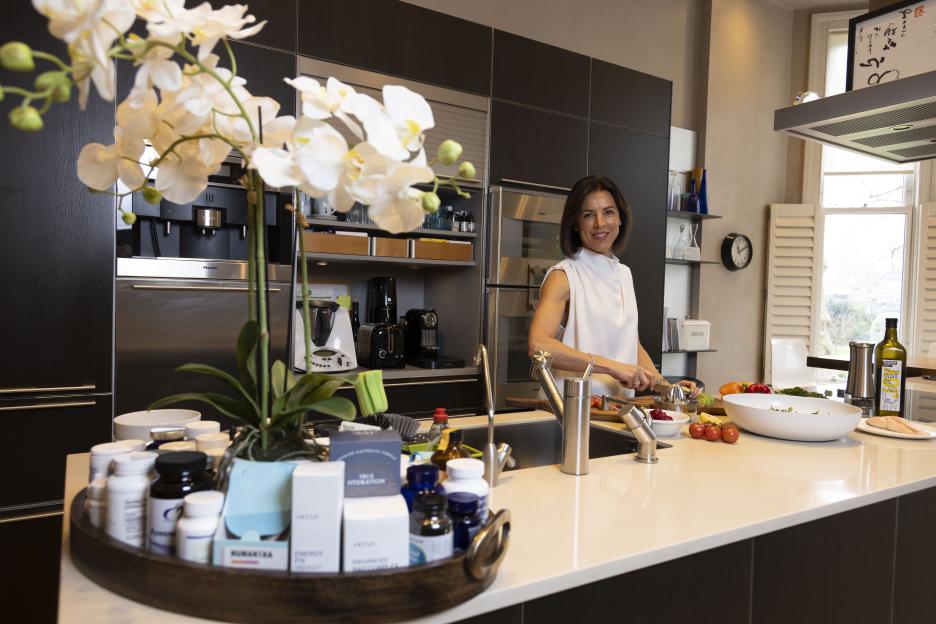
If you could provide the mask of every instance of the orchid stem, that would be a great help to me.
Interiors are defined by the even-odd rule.
[[[300,220],[297,219],[297,228],[300,264],[301,262],[302,313],[304,328],[305,364],[306,373],[312,372],[311,363],[311,334],[308,283],[308,272],[307,259],[305,255],[304,244],[304,228]]]

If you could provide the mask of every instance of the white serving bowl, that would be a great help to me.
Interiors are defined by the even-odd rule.
[[[137,439],[150,441],[150,430],[155,427],[178,426],[184,426],[189,423],[200,420],[201,416],[199,411],[184,409],[156,409],[156,410],[132,412],[119,415],[114,418],[114,433],[116,440]]]
[[[765,436],[796,441],[831,441],[845,436],[857,426],[861,416],[861,408],[829,399],[769,394],[743,393],[723,396],[723,404],[729,418],[745,430]],[[771,410],[771,407],[782,410],[793,408],[792,412]]]
[[[683,426],[689,423],[690,419],[690,414],[672,410],[662,410],[668,415],[672,417],[673,421],[655,420],[652,419],[652,429],[655,434],[660,437],[670,437],[678,435]]]

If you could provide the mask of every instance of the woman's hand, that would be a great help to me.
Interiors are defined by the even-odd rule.
[[[676,385],[682,386],[686,390],[694,397],[698,394],[698,390],[696,384],[692,381],[687,379],[683,379],[678,381]]]
[[[658,378],[657,374],[639,366],[621,363],[617,363],[611,370],[609,374],[620,382],[623,387],[640,391],[646,390],[654,385]]]

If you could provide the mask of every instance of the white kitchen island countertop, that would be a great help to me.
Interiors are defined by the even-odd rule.
[[[682,438],[664,440],[674,446],[659,451],[660,462],[654,465],[637,464],[632,454],[590,460],[590,473],[580,478],[562,474],[555,465],[504,473],[490,500],[492,508],[509,508],[512,517],[511,546],[493,585],[481,595],[450,610],[417,621],[421,624],[451,622],[585,584],[923,489],[936,486],[936,440],[902,440],[855,432],[843,439],[826,443],[786,442],[743,432],[735,445]],[[130,601],[96,585],[75,568],[68,553],[68,503],[87,482],[88,454],[68,456],[59,611],[59,622],[133,623],[199,622],[208,621],[173,614]],[[535,411],[497,416],[497,423],[554,418],[550,413]],[[483,425],[485,417],[452,419],[454,425],[465,427]]]

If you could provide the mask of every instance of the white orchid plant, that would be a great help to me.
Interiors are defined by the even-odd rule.
[[[348,212],[356,201],[367,206],[369,216],[384,230],[396,234],[417,228],[439,205],[438,186],[447,184],[463,195],[456,178],[437,179],[423,149],[424,133],[434,127],[433,111],[422,96],[402,86],[384,86],[382,103],[331,77],[324,85],[309,77],[284,78],[301,96],[300,116],[279,115],[280,105],[271,98],[252,94],[237,73],[236,59],[229,41],[250,37],[265,27],[241,4],[214,9],[208,2],[187,9],[183,0],[32,0],[34,8],[48,19],[49,33],[67,44],[67,60],[18,41],[0,46],[0,66],[13,72],[34,73],[36,61],[49,62],[53,68],[36,75],[32,88],[0,84],[0,97],[21,96],[23,100],[9,111],[9,122],[20,131],[41,131],[43,115],[54,105],[68,102],[75,88],[81,109],[85,109],[92,86],[104,101],[116,98],[115,61],[125,61],[137,68],[131,92],[117,107],[113,145],[85,144],[77,160],[77,176],[91,190],[115,194],[122,220],[131,225],[136,216],[123,208],[122,199],[135,192],[154,205],[164,199],[183,205],[196,199],[232,152],[242,159],[246,173],[241,179],[248,197],[249,251],[248,319],[239,335],[237,349],[239,377],[205,365],[189,364],[178,369],[220,377],[235,389],[235,397],[210,393],[174,395],[156,403],[200,400],[249,425],[248,436],[268,450],[272,434],[288,427],[295,431],[309,409],[341,418],[354,418],[354,404],[332,394],[343,381],[354,381],[363,412],[387,407],[373,397],[373,382],[310,373],[296,379],[282,362],[269,363],[269,320],[266,302],[266,261],[264,207],[265,187],[293,187],[314,198],[326,197],[338,212]],[[462,147],[450,139],[441,144],[435,160],[449,166],[458,162]],[[302,258],[303,308],[306,319],[307,371],[309,366],[308,297],[306,262]],[[146,20],[146,38],[128,32],[137,18]],[[457,176],[471,179],[475,172],[471,162],[460,162]],[[329,122],[335,119],[355,138],[352,146]],[[297,228],[307,227],[306,217],[296,210]],[[219,53],[228,57],[229,68],[219,66]],[[432,184],[431,191],[413,187]]]

